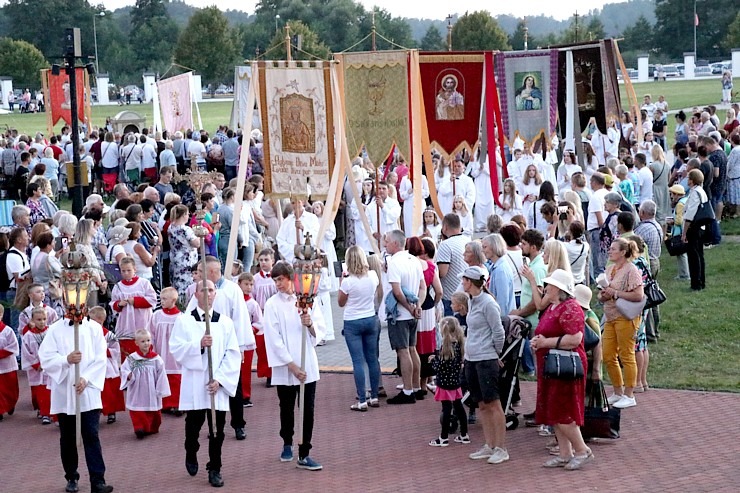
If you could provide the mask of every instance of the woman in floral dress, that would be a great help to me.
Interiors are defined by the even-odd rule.
[[[173,207],[170,214],[171,223],[168,229],[168,235],[170,246],[170,277],[172,286],[180,293],[185,293],[186,290],[193,282],[191,267],[196,264],[198,257],[197,249],[199,245],[200,241],[195,235],[193,231],[186,223],[188,220],[188,208],[183,205],[178,205]]]
[[[47,218],[46,210],[41,202],[42,190],[38,183],[32,183],[27,186],[27,193],[28,197],[26,205],[30,210],[30,226],[32,227],[37,223]]]

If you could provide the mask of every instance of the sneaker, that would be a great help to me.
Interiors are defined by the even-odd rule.
[[[629,397],[625,395],[613,405],[616,408],[622,409],[636,406],[636,399],[633,397]]]
[[[307,457],[298,460],[296,468],[314,471],[322,470],[323,466],[311,458],[307,456]]]
[[[493,451],[492,455],[488,458],[487,463],[492,464],[497,464],[502,463],[509,460],[509,456],[508,451],[499,447],[495,447]]]
[[[587,463],[593,460],[594,458],[593,452],[589,449],[585,455],[579,456],[575,456],[563,467],[567,470],[577,470]]]
[[[402,391],[394,397],[387,399],[387,404],[412,404],[416,402],[416,398],[413,394],[407,395]]]
[[[547,468],[551,468],[566,467],[567,464],[569,464],[570,460],[559,456],[556,456],[543,463],[543,467]]]
[[[42,416],[41,420],[42,424],[43,425],[47,425],[51,424],[52,421],[50,417],[48,416]]]
[[[285,445],[280,456],[280,461],[283,462],[289,462],[293,460],[293,455],[292,446],[290,445]]]
[[[487,459],[493,455],[493,451],[486,443],[482,448],[475,452],[470,454],[469,458],[473,460]]]
[[[429,383],[427,385],[426,383],[426,388],[427,388],[429,392],[434,393],[436,392],[437,385]]]
[[[413,393],[413,394],[416,400],[424,400],[424,399],[428,392],[426,391],[428,390],[420,389],[414,392]]]
[[[362,402],[364,403],[360,403],[352,404],[350,407],[351,410],[356,411],[363,412],[367,412],[368,408],[368,403],[366,402]]]
[[[246,408],[254,407],[252,402],[251,399],[244,399],[243,403],[243,407]]]
[[[370,398],[367,402],[368,406],[371,407],[376,408],[380,407],[378,398]]]
[[[455,437],[454,442],[464,444],[470,444],[471,442],[468,434],[464,434],[466,435],[459,435]]]
[[[613,394],[607,398],[607,401],[609,405],[613,405],[620,400],[623,396],[624,395],[618,394]]]
[[[446,437],[444,439],[440,437],[433,440],[429,442],[429,445],[435,447],[446,447],[449,445],[449,441]]]
[[[403,384],[398,384],[397,386],[396,384],[396,389],[399,390],[403,390],[404,387]]]
[[[116,416],[113,412],[113,414],[109,414],[107,417],[107,424],[111,424],[116,423]]]
[[[555,435],[553,430],[552,427],[545,425],[540,425],[538,432],[539,436],[547,437]]]

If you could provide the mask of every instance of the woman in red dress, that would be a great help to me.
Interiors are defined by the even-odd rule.
[[[544,280],[545,290],[542,302],[547,306],[542,313],[530,347],[536,351],[537,367],[537,391],[536,422],[543,424],[553,426],[559,445],[559,455],[543,463],[544,467],[563,467],[573,471],[593,459],[593,453],[586,445],[582,437],[579,426],[584,425],[584,407],[587,361],[583,343],[585,321],[583,312],[574,296],[574,281],[572,275],[559,268]],[[576,380],[565,380],[546,378],[544,374],[545,356],[550,348],[578,351],[584,368],[584,376]]]

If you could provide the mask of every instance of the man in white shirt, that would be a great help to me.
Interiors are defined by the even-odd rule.
[[[656,109],[656,105],[652,102],[650,93],[644,96],[644,101],[642,107],[641,105],[641,110],[645,110],[647,112],[647,116],[650,121],[652,121],[654,117],[654,113]]]
[[[589,244],[591,250],[592,268],[589,269],[594,280],[600,274],[604,272],[605,260],[600,253],[600,230],[604,223],[605,215],[605,197],[608,192],[605,186],[605,179],[603,174],[597,172],[592,175],[590,182],[593,193],[592,193],[588,208],[587,225]]]
[[[634,158],[634,163],[640,183],[640,203],[641,203],[647,200],[653,200],[653,175],[648,166],[647,165],[647,160],[645,154],[641,153],[637,153]],[[637,204],[637,205],[639,209],[639,204]]]
[[[110,493],[114,488],[106,484],[104,476],[106,470],[98,433],[100,414],[102,407],[101,393],[105,382],[107,358],[107,346],[103,333],[103,329],[97,322],[84,318],[79,325],[79,349],[75,350],[74,327],[67,318],[62,318],[50,326],[38,351],[39,363],[48,377],[51,390],[51,413],[57,416],[59,425],[61,457],[67,483],[66,492],[78,492],[78,451],[76,443],[76,400],[79,395],[81,418],[81,434],[84,445],[86,463],[90,478],[92,493]],[[75,364],[79,364],[80,380],[75,382]]]
[[[319,470],[323,467],[309,456],[313,431],[316,383],[320,378],[318,360],[315,349],[318,342],[324,338],[324,320],[320,308],[316,305],[305,312],[301,312],[296,307],[297,300],[294,290],[292,267],[283,261],[275,265],[270,273],[278,292],[265,302],[263,324],[266,354],[272,371],[271,384],[277,387],[280,409],[280,435],[283,440],[283,450],[280,457],[281,462],[289,462],[293,460],[293,439],[296,401],[299,395],[300,383],[304,382],[304,399],[302,437],[301,443],[298,448],[298,468],[309,470]],[[303,339],[303,330],[306,330],[305,349],[302,347]],[[306,355],[301,369],[301,355]]]
[[[133,134],[129,134],[127,137],[127,145],[120,149],[120,156],[122,157],[124,165],[124,169],[128,177],[128,180],[138,184],[140,179],[141,161],[142,153],[141,149],[137,144],[137,137]]]
[[[153,146],[149,144],[146,135],[142,134],[140,137],[140,143],[139,147],[141,150],[141,170],[144,175],[149,181],[151,183],[156,180],[157,170],[157,165],[156,161],[157,157],[156,146],[156,142]]]
[[[459,157],[456,157],[452,167],[452,172],[449,180],[443,180],[440,184],[438,195],[440,208],[443,214],[451,213],[455,196],[462,196],[470,213],[472,213],[476,197],[476,190],[473,180],[468,176],[464,174],[466,166]]]
[[[286,262],[292,263],[294,259],[294,249],[297,239],[300,244],[303,244],[305,240],[305,233],[309,233],[311,244],[317,245],[320,223],[317,217],[312,213],[305,210],[304,205],[304,200],[294,197],[290,200],[293,212],[286,217],[282,222],[276,238],[278,245],[279,252]],[[296,236],[296,229],[298,229],[298,239]]]
[[[6,272],[7,278],[10,282],[9,286],[9,290],[5,293],[6,301],[10,302],[11,307],[5,310],[9,312],[9,324],[19,335],[24,327],[19,327],[19,312],[13,304],[16,294],[17,282],[26,278],[30,273],[30,264],[25,252],[29,244],[29,237],[25,227],[16,227],[10,232],[8,240],[11,247],[6,254]]]
[[[388,335],[392,349],[396,351],[402,375],[403,389],[398,395],[387,400],[387,404],[410,404],[424,398],[425,391],[420,388],[420,360],[416,348],[416,334],[418,320],[421,316],[421,307],[426,291],[426,287],[420,262],[405,250],[405,234],[400,230],[392,230],[385,234],[384,239],[386,252],[392,256],[387,261],[387,276],[392,290],[386,297],[386,310],[388,325]]]
[[[197,452],[199,448],[198,435],[206,419],[210,420],[210,395],[214,395],[216,422],[211,424],[214,432],[209,438],[209,456],[208,469],[209,483],[216,488],[224,485],[220,472],[222,463],[221,456],[226,415],[232,397],[242,391],[238,387],[241,364],[241,359],[234,322],[215,308],[214,303],[218,291],[212,281],[206,280],[198,283],[196,307],[181,314],[175,321],[169,343],[169,349],[176,361],[181,365],[182,377],[179,410],[186,411],[185,433],[186,469],[192,477],[198,473]],[[211,335],[205,335],[205,295],[208,299],[210,322]],[[209,381],[207,348],[211,347],[213,379]]]
[[[217,290],[217,295],[213,304],[213,310],[230,318],[234,323],[236,335],[239,347],[242,352],[253,349],[256,347],[250,316],[241,290],[236,283],[222,276],[221,263],[217,257],[207,256],[206,261],[206,278],[214,284]],[[244,440],[246,437],[243,407],[242,381],[238,378],[236,395],[229,398],[231,417],[230,425],[235,431],[236,440]],[[189,303],[186,312],[192,311],[199,301],[194,294]],[[199,263],[198,269],[202,276],[202,264]]]

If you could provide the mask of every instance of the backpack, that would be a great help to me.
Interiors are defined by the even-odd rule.
[[[607,217],[599,231],[599,243],[600,251],[607,252],[614,238],[613,233],[609,227],[609,224],[612,218],[617,215],[621,211],[616,211],[607,215]]]
[[[2,153],[2,170],[5,175],[10,176],[15,175],[16,167],[17,169],[18,154],[13,148],[7,148]]]
[[[19,252],[12,250],[6,250],[0,254],[0,292],[7,292],[10,288],[11,280],[8,276],[7,271],[7,256],[11,253],[21,256]]]

